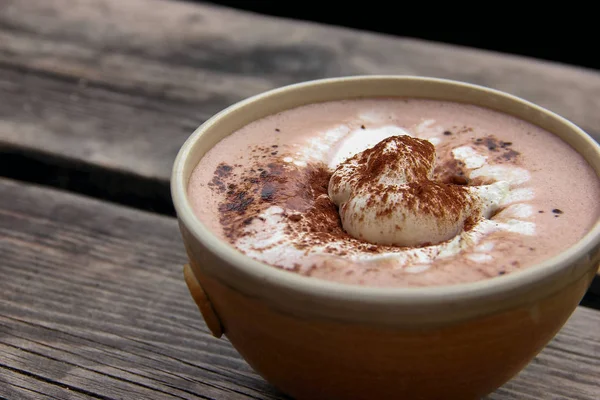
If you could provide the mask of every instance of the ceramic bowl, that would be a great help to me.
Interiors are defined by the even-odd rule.
[[[225,335],[248,363],[271,384],[297,399],[477,399],[495,390],[524,368],[560,329],[577,306],[592,280],[600,262],[600,223],[596,222],[592,230],[575,245],[558,255],[524,270],[491,279],[465,284],[418,288],[378,288],[336,283],[299,275],[272,267],[249,258],[219,239],[196,218],[187,198],[186,187],[192,170],[205,153],[221,139],[256,119],[304,104],[361,97],[398,96],[465,102],[504,112],[535,124],[557,135],[582,155],[600,176],[600,148],[586,133],[569,121],[536,105],[505,93],[465,83],[432,78],[397,76],[360,76],[306,82],[273,90],[242,101],[220,112],[197,129],[182,147],[175,162],[172,177],[172,194],[189,260],[185,268],[185,280],[209,327],[215,336]]]

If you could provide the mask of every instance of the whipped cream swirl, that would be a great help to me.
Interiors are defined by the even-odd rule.
[[[489,218],[509,192],[509,182],[499,181],[489,185],[475,186],[463,186],[432,181],[436,157],[435,148],[431,142],[406,135],[390,137],[342,162],[335,170],[329,182],[328,194],[332,202],[338,206],[342,224],[347,233],[358,239],[381,245],[410,246],[419,246],[435,244],[449,240],[461,232],[466,224],[474,225],[483,219]]]

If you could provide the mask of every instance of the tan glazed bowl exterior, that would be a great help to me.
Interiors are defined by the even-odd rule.
[[[389,76],[362,76],[314,81],[277,89],[240,102],[216,115],[198,128],[183,146],[175,162],[172,179],[172,193],[190,263],[184,269],[186,282],[209,327],[218,338],[223,332],[247,362],[269,382],[284,392],[298,399],[477,399],[495,390],[524,368],[563,326],[588,288],[600,263],[600,222],[574,246],[543,263],[515,273],[473,283],[423,288],[373,288],[330,282],[302,276],[265,265],[241,254],[210,232],[195,216],[187,199],[186,188],[191,172],[202,156],[222,138],[256,119],[304,104],[360,97],[392,96],[426,98],[470,103],[501,111],[533,123],[557,135],[583,155],[600,177],[600,148],[586,133],[562,117],[516,97],[490,89],[454,81],[417,77]]]

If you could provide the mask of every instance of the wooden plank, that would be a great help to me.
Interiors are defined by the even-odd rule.
[[[21,392],[23,384],[15,384],[5,373],[24,375],[54,385],[59,393],[75,392],[95,398],[139,398],[152,399],[175,398],[277,398],[277,393],[249,368],[226,341],[213,339],[203,324],[184,284],[181,270],[185,257],[175,220],[104,204],[83,198],[2,181],[0,201],[1,250],[3,261],[0,265],[0,379],[10,385],[0,385],[0,397]]]
[[[7,399],[25,399],[29,400],[50,399],[89,399],[90,397],[77,392],[68,392],[63,388],[52,383],[37,379],[21,371],[16,371],[3,366],[0,369],[0,395]],[[68,393],[68,397],[64,395]]]
[[[93,2],[81,0],[4,0],[0,12],[0,97],[12,99],[0,105],[0,140],[13,146],[42,150],[57,155],[166,181],[177,149],[194,128],[215,112],[240,99],[274,87],[309,79],[356,74],[402,74],[425,75],[457,79],[501,89],[538,103],[566,116],[592,132],[600,133],[600,72],[494,53],[264,16],[196,3],[159,0],[98,0]]]
[[[225,339],[215,339],[210,335],[188,293],[182,278],[181,269],[185,256],[175,219],[156,215],[53,190],[2,179],[0,183],[0,250],[2,257],[0,270],[0,398],[39,398],[38,393],[44,393],[48,398],[243,399],[279,399],[284,397],[255,374]],[[488,398],[493,400],[516,399],[546,399],[549,392],[556,398],[595,399],[599,393],[600,359],[600,311],[579,307],[562,331],[525,371]]]

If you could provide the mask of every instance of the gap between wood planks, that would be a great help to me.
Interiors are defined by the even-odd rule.
[[[174,217],[175,213],[170,194],[169,181],[149,178],[124,171],[101,167],[96,164],[87,163],[81,160],[70,159],[55,155],[41,152],[37,150],[20,148],[9,145],[0,145],[0,156],[2,160],[0,176],[21,181],[59,189],[80,194],[114,203],[160,214]]]

